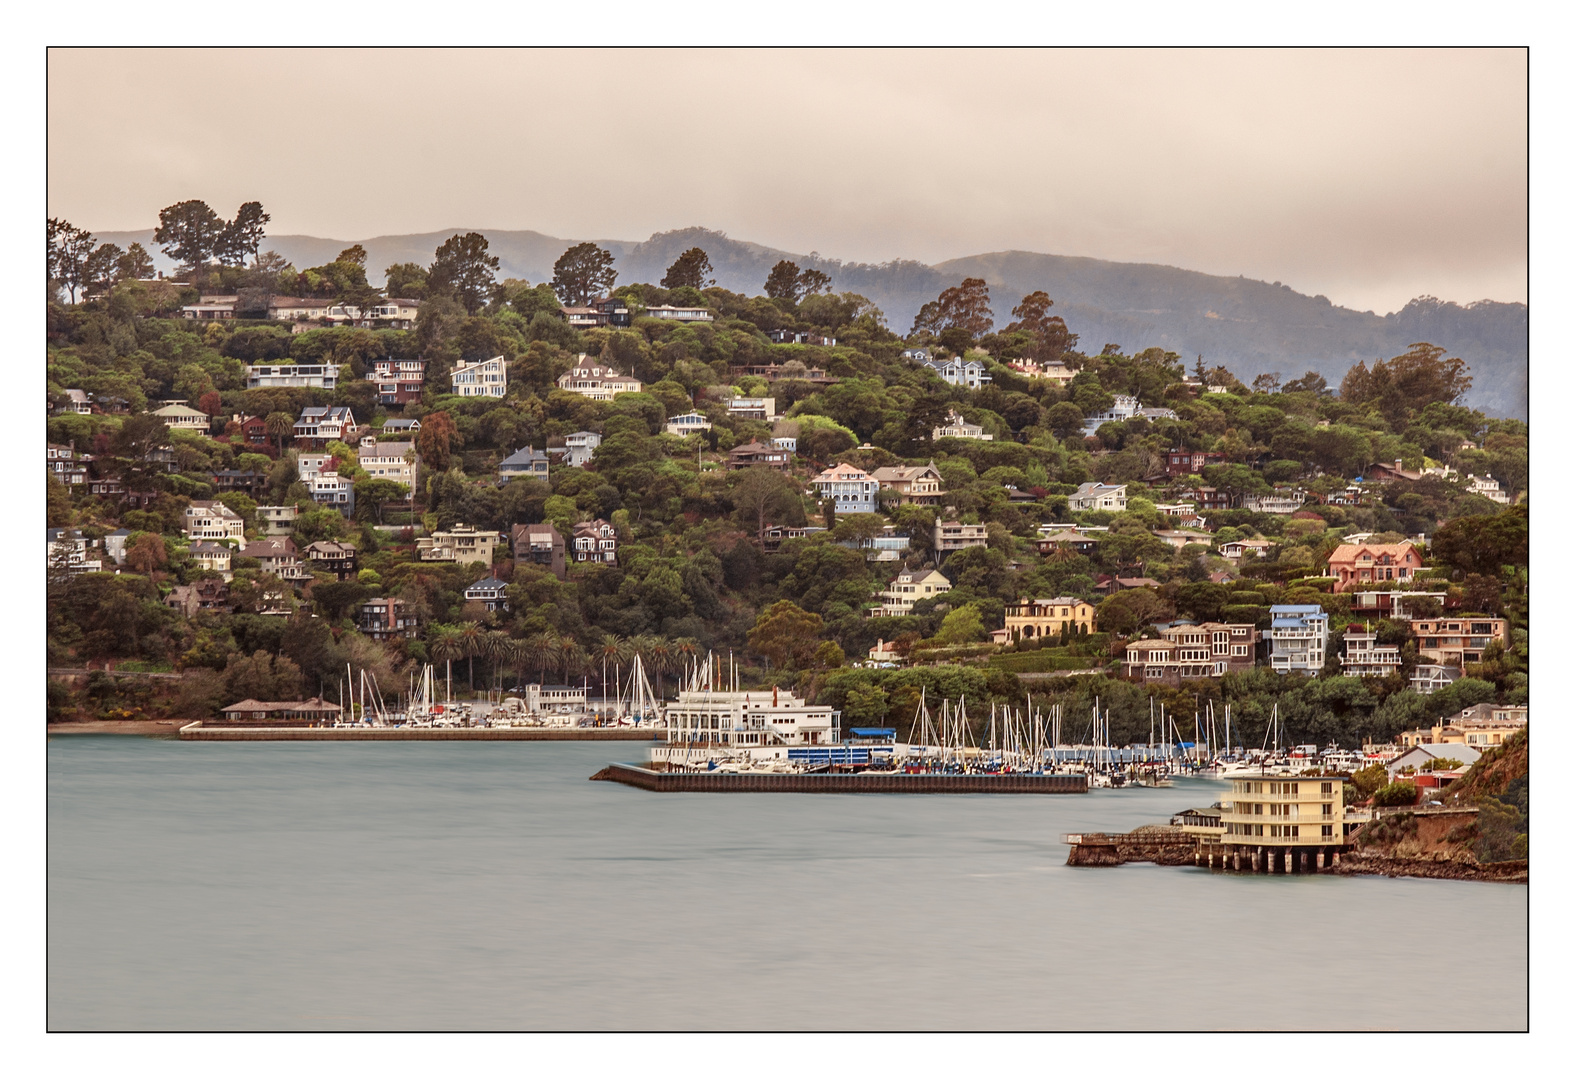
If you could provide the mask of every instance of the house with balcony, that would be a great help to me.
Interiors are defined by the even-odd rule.
[[[507,389],[507,369],[502,355],[490,359],[471,362],[460,361],[451,371],[451,393],[459,396],[501,398],[505,396]]]
[[[896,617],[910,615],[914,604],[920,600],[941,595],[951,590],[951,581],[937,570],[902,571],[879,595],[881,602],[877,607],[866,610],[867,617]]]
[[[1411,630],[1416,639],[1419,661],[1459,668],[1464,664],[1481,662],[1484,651],[1491,642],[1498,641],[1502,646],[1508,644],[1508,621],[1502,618],[1479,616],[1446,616],[1438,618],[1414,618],[1410,620]]]
[[[938,505],[944,493],[941,489],[942,478],[933,461],[921,466],[886,466],[874,470],[871,475],[878,485],[878,489],[887,489],[896,493],[901,504]]]
[[[330,299],[303,297],[271,296],[267,306],[267,317],[273,320],[299,322],[328,319],[335,302]]]
[[[337,470],[337,466],[330,468],[334,460],[332,455],[320,453],[310,454],[303,453],[297,456],[298,479],[308,490],[312,499],[320,505],[337,509],[347,516],[353,512],[355,503],[353,483],[348,477],[342,477]]]
[[[1211,546],[1214,540],[1214,536],[1207,532],[1185,529],[1155,530],[1152,535],[1171,546],[1179,552],[1189,545],[1197,545],[1207,547]]]
[[[575,561],[608,564],[616,563],[618,540],[616,531],[610,523],[602,519],[578,523],[574,528],[572,541]]]
[[[1220,556],[1235,566],[1239,566],[1248,559],[1261,559],[1266,557],[1274,545],[1272,541],[1256,538],[1224,542],[1218,549]]]
[[[1409,582],[1422,566],[1422,558],[1410,541],[1396,544],[1341,544],[1330,554],[1328,561],[1328,576],[1335,578],[1332,591],[1339,593],[1370,587],[1379,582]]]
[[[339,369],[337,364],[272,363],[247,366],[247,389],[258,389],[290,387],[300,387],[332,390],[336,388]]]
[[[1221,798],[1224,855],[1245,869],[1257,869],[1263,859],[1282,860],[1296,858],[1306,859],[1306,870],[1319,869],[1327,856],[1345,845],[1342,782],[1339,778],[1288,777],[1266,771],[1260,774],[1240,774],[1232,776],[1232,791]]]
[[[202,411],[192,408],[183,400],[173,400],[164,403],[161,408],[153,410],[152,414],[161,418],[170,429],[192,431],[206,435],[211,428],[212,418]]]
[[[575,366],[558,378],[557,384],[560,389],[599,401],[611,401],[618,393],[640,393],[644,385],[636,377],[624,375],[609,367],[587,362],[583,353]]]
[[[498,467],[499,482],[505,484],[516,478],[533,478],[547,481],[549,474],[550,460],[545,452],[526,447],[518,450],[501,461]]]
[[[219,492],[241,492],[255,498],[265,493],[269,486],[269,478],[267,473],[254,470],[225,469],[212,471],[209,475],[215,490]]]
[[[1166,452],[1165,475],[1171,478],[1190,475],[1199,475],[1205,466],[1225,464],[1226,456],[1223,452],[1209,451],[1198,451],[1175,448]]]
[[[258,560],[262,573],[274,575],[285,581],[306,581],[312,578],[311,570],[304,564],[292,539],[288,537],[278,537],[252,541],[238,551],[239,556]]]
[[[1486,498],[1503,505],[1508,505],[1511,500],[1510,494],[1503,490],[1500,482],[1491,476],[1479,477],[1469,474],[1467,478],[1467,486],[1468,492]]]
[[[490,576],[472,584],[464,592],[464,599],[468,602],[482,603],[488,612],[509,610],[505,594],[508,584],[498,578]]]
[[[1106,423],[1124,423],[1128,420],[1137,418],[1152,421],[1163,419],[1177,419],[1177,413],[1170,408],[1142,407],[1137,397],[1130,395],[1115,395],[1112,406],[1085,419],[1083,433],[1087,437],[1096,435],[1099,428]]]
[[[1253,668],[1259,633],[1252,624],[1227,624],[1206,622],[1199,624],[1181,623],[1160,628],[1159,638],[1134,640],[1128,643],[1124,660],[1124,676],[1145,685],[1160,684],[1179,689],[1183,681],[1217,678]]]
[[[563,537],[552,524],[541,523],[537,524],[515,524],[511,530],[512,553],[516,564],[529,564],[551,572],[560,580],[566,579],[566,545]]]
[[[374,640],[383,641],[399,638],[415,638],[419,631],[418,621],[403,599],[392,597],[381,597],[364,601],[356,610],[356,626],[362,634]]]
[[[579,431],[564,437],[564,446],[562,452],[562,464],[567,467],[578,468],[589,464],[593,459],[595,451],[602,441],[602,435],[589,431]],[[549,453],[557,452],[550,449]]]
[[[477,529],[467,524],[455,524],[450,529],[435,531],[431,535],[416,539],[418,561],[431,562],[449,562],[465,565],[478,562],[488,566],[493,565],[496,548],[504,542],[499,533]]]
[[[925,353],[924,358],[919,360],[922,365],[935,372],[943,381],[955,386],[964,386],[975,390],[992,381],[992,377],[986,374],[985,364],[980,359],[955,357],[942,360],[930,358],[929,354]]]
[[[180,307],[180,318],[201,322],[233,320],[236,316],[236,311],[239,300],[239,295],[200,295],[197,303]]]
[[[231,564],[233,552],[229,546],[211,541],[195,541],[188,546],[188,555],[201,570],[220,573],[225,581],[231,580]]]
[[[371,435],[365,435],[360,441],[357,454],[359,467],[371,478],[391,481],[407,486],[407,501],[416,487],[417,464],[419,460],[415,443],[407,441],[391,441],[381,442]]]
[[[1271,605],[1271,626],[1266,635],[1270,643],[1270,667],[1279,674],[1296,673],[1317,677],[1323,669],[1328,632],[1328,616],[1319,605]]]
[[[1098,510],[1114,512],[1125,511],[1128,503],[1127,484],[1113,485],[1092,481],[1081,484],[1068,498],[1068,507],[1070,511],[1079,512]]]
[[[938,440],[944,438],[957,438],[984,441],[993,441],[994,435],[985,433],[982,426],[968,422],[954,410],[950,412],[945,422],[932,430],[932,440]]]
[[[729,415],[740,418],[772,422],[776,415],[776,400],[771,395],[762,397],[737,397],[729,399],[726,404]]]
[[[93,554],[94,544],[75,529],[54,528],[46,530],[46,565],[52,568],[62,567],[72,577],[82,573],[97,572],[102,569],[102,560],[88,557]]]
[[[770,554],[778,552],[785,541],[807,537],[816,533],[827,531],[823,526],[785,526],[773,525],[767,527],[761,538],[763,553]]]
[[[356,577],[357,549],[351,544],[339,541],[321,540],[309,544],[304,551],[310,567],[314,572],[332,573],[337,581],[346,581]]]
[[[78,455],[73,445],[65,446],[54,444],[46,444],[46,459],[48,470],[66,486],[80,486],[87,482],[87,463],[91,458]]]
[[[706,417],[699,413],[694,411],[677,416],[670,417],[664,427],[666,433],[684,437],[706,431],[711,430],[713,425]]]
[[[1356,677],[1379,678],[1387,677],[1401,668],[1400,647],[1395,645],[1381,645],[1377,643],[1377,634],[1365,623],[1362,631],[1356,631],[1355,626],[1349,626],[1344,635],[1344,651],[1340,661],[1343,675]]]
[[[973,547],[985,547],[988,542],[987,527],[983,524],[965,524],[959,521],[947,521],[938,519],[934,525],[933,549],[938,555]]]
[[[224,504],[213,500],[195,500],[188,505],[183,514],[182,534],[188,540],[208,540],[243,539],[245,531],[241,516]]]
[[[878,481],[860,469],[844,462],[824,471],[811,481],[811,486],[815,488],[820,499],[833,501],[835,513],[876,513]]]
[[[1260,495],[1243,495],[1239,501],[1239,509],[1269,514],[1286,515],[1292,514],[1302,509],[1307,500],[1307,493],[1300,489],[1278,489],[1268,494]]]
[[[731,448],[726,469],[737,470],[758,466],[762,466],[786,473],[791,466],[793,456],[791,452],[766,445],[756,440]]]
[[[377,404],[385,406],[402,406],[409,402],[421,400],[427,361],[419,359],[385,358],[368,362],[364,379],[377,384]]]
[[[867,562],[883,562],[900,561],[904,558],[910,547],[910,534],[901,531],[894,525],[888,524],[883,526],[879,534],[858,539],[857,545],[851,541],[842,546],[855,547],[863,551]]]
[[[203,612],[226,614],[233,610],[228,591],[228,577],[222,580],[209,578],[199,580],[187,585],[176,585],[164,599],[164,605],[191,620]]]
[[[1419,663],[1414,669],[1409,681],[1410,688],[1418,694],[1427,695],[1445,688],[1461,677],[1461,668],[1443,664]]]
[[[1065,631],[1069,633],[1092,633],[1095,628],[1095,608],[1085,600],[1068,596],[1060,596],[1048,599],[1024,597],[1007,606],[1005,613],[1005,630],[1007,639],[1014,642],[1031,639],[1057,638]]]
[[[1037,549],[1042,554],[1050,554],[1058,549],[1070,550],[1086,556],[1095,552],[1099,537],[1092,534],[1069,528],[1060,528],[1042,526],[1035,541]]]
[[[704,307],[669,305],[654,305],[646,307],[638,317],[659,319],[687,324],[712,322],[716,319],[711,311]]]

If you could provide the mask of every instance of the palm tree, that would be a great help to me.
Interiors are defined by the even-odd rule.
[[[491,667],[491,680],[501,691],[500,674],[502,662],[508,654],[509,644],[512,640],[507,633],[500,631],[491,631],[484,634],[479,644],[479,652],[488,660]]]
[[[436,623],[432,628],[430,643],[430,651],[434,661],[443,662],[447,667],[453,660],[464,655],[464,649],[458,628]]]
[[[267,434],[278,441],[280,452],[283,453],[285,437],[293,434],[295,419],[290,414],[283,412],[274,412],[267,415],[264,419],[264,424]]]
[[[531,637],[528,641],[531,656],[539,670],[538,683],[545,683],[545,670],[547,665],[556,660],[559,641],[557,635],[551,632],[542,632]]]
[[[687,670],[692,661],[697,657],[700,650],[699,644],[695,639],[688,637],[681,637],[673,640],[672,644],[676,669]]]
[[[564,683],[569,684],[571,673],[578,674],[585,670],[588,659],[587,654],[573,638],[567,636],[561,639],[559,646],[559,661],[562,666],[564,677]]]
[[[656,696],[660,701],[662,694],[662,673],[673,670],[676,659],[672,644],[666,637],[655,636],[650,640],[648,661],[656,676]]]
[[[474,698],[474,658],[480,650],[484,636],[484,632],[478,623],[468,623],[459,633],[459,639],[468,662],[468,684],[470,693]]]
[[[628,661],[632,650],[629,640],[609,631],[593,651],[593,655],[601,660],[601,675],[602,697],[606,698],[606,667],[609,660],[619,663]]]
[[[527,666],[533,655],[531,647],[528,641],[524,639],[509,637],[505,652],[505,661],[514,668],[515,676],[514,682],[517,687],[523,680],[523,668]]]

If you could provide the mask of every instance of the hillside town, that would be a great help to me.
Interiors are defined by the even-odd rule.
[[[1208,702],[1231,703],[1245,745],[1259,745],[1274,715],[1295,742],[1346,747],[1477,746],[1476,709],[1525,719],[1528,694],[1527,424],[1466,409],[1467,365],[1429,344],[1355,365],[1337,388],[1316,374],[1237,373],[1157,348],[1083,344],[1046,294],[996,298],[978,277],[945,290],[900,333],[874,305],[819,272],[781,261],[753,297],[710,286],[705,251],[684,251],[659,284],[619,283],[610,254],[587,242],[565,250],[550,282],[500,280],[481,234],[454,235],[425,265],[390,265],[375,288],[358,246],[325,265],[297,271],[264,247],[266,214],[253,202],[228,223],[203,204],[181,203],[161,213],[161,241],[182,269],[159,277],[140,246],[123,252],[64,222],[51,221],[48,375],[48,638],[51,718],[213,717],[248,700],[306,712],[338,698],[346,666],[403,687],[427,664],[442,665],[458,698],[560,686],[600,697],[638,655],[663,698],[698,656],[731,654],[742,685],[785,688],[853,723],[909,729],[921,694],[1007,704],[1033,693],[1085,715],[1098,697],[1118,740],[1139,739],[1155,703],[1190,718]]]

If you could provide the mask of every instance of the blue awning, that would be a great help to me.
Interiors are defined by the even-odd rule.
[[[870,738],[888,737],[895,738],[896,728],[855,728],[848,729],[850,734],[855,737]]]

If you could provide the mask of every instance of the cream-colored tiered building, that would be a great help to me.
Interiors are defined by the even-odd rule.
[[[1222,799],[1222,842],[1229,854],[1249,854],[1256,858],[1305,848],[1308,852],[1344,845],[1344,808],[1341,777],[1299,777],[1265,772],[1232,776],[1232,792]]]

